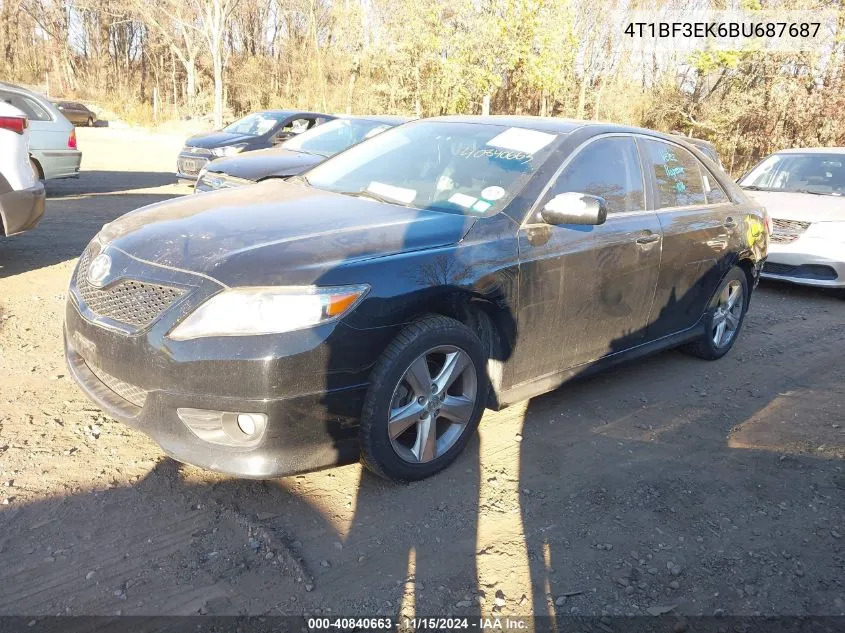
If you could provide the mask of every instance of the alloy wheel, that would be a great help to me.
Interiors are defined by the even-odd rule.
[[[402,460],[412,463],[427,463],[443,455],[455,444],[465,431],[475,408],[478,388],[478,380],[475,366],[469,355],[458,347],[445,345],[429,349],[410,364],[394,390],[389,409],[388,432],[392,448]]]
[[[719,295],[712,322],[712,339],[716,348],[722,348],[730,344],[739,328],[745,303],[743,285],[739,280],[731,280],[723,289]]]

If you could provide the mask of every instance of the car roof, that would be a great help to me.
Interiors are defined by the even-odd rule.
[[[605,122],[562,118],[530,116],[492,115],[458,115],[434,117],[426,120],[436,120],[448,122],[460,122],[517,127],[552,133],[567,134],[583,128],[594,128],[595,134],[619,132],[647,135],[675,142],[679,140],[684,141],[688,139],[650,129]]]
[[[810,154],[816,153],[823,154],[845,154],[845,147],[814,147],[812,148],[787,148],[773,153],[778,154],[784,154],[788,153],[803,154],[805,153]]]
[[[296,110],[264,110],[262,111],[255,112],[255,114],[271,114],[271,115],[284,117],[296,115],[311,115],[319,117],[336,118],[335,116],[317,112]]]
[[[414,120],[412,117],[408,117],[393,115],[337,115],[336,118],[340,119],[359,120],[372,121],[395,125],[399,125],[409,121]]]

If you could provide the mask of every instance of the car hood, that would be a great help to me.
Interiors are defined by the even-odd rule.
[[[818,195],[795,192],[754,191],[744,190],[746,194],[764,206],[772,218],[808,222],[845,221],[845,196]]]
[[[306,169],[325,160],[325,157],[317,155],[277,148],[242,153],[233,157],[217,159],[208,164],[207,172],[224,173],[239,178],[258,181],[271,176],[292,176],[300,173]]]
[[[354,261],[453,244],[459,241],[471,227],[476,218],[461,215],[414,209],[320,190],[279,180],[271,180],[246,187],[219,191],[162,202],[130,213],[104,226],[99,235],[103,242],[135,258],[209,276],[227,285],[272,285],[317,283],[326,272]]]
[[[255,136],[218,131],[215,131],[197,135],[191,137],[185,142],[185,146],[190,147],[213,148],[230,145],[237,143],[250,141],[255,139]]]

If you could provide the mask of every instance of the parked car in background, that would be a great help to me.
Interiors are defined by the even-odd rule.
[[[36,178],[29,161],[28,146],[30,135],[28,120],[23,112],[7,103],[0,101],[0,235],[5,236],[17,234],[35,227],[42,217],[44,210],[45,192],[44,185]]]
[[[46,97],[21,87],[0,82],[0,100],[9,103],[24,113],[28,118],[30,129],[30,145],[29,150],[32,167],[37,173],[40,179],[64,178],[77,176],[80,168],[82,153],[78,150],[76,133],[73,125]]]
[[[567,378],[679,344],[689,353],[712,361],[726,355],[736,341],[766,253],[765,213],[722,172],[699,160],[686,142],[648,130],[551,118],[454,116],[426,119],[391,128],[338,154],[297,177],[168,201],[130,213],[104,226],[83,253],[71,280],[65,316],[66,359],[73,377],[106,414],[145,431],[178,460],[243,477],[266,478],[359,459],[376,473],[395,480],[417,480],[439,472],[455,459],[472,437],[485,407],[500,408],[557,387]]]
[[[82,103],[71,101],[55,101],[54,103],[57,109],[72,123],[77,126],[82,126],[93,127],[97,119],[96,114]]]
[[[236,187],[270,178],[286,178],[296,175],[309,168],[363,140],[409,120],[407,117],[389,116],[343,116],[307,131],[282,143],[279,147],[238,154],[233,157],[215,159],[201,170],[194,192],[210,191],[215,189]]]
[[[784,149],[766,158],[738,181],[740,186],[764,206],[771,215],[773,224],[768,257],[762,276],[803,285],[845,289],[845,148]]]
[[[251,114],[227,126],[221,130],[193,136],[187,140],[177,159],[177,177],[196,181],[200,171],[209,162],[215,158],[234,155],[242,152],[273,147],[303,132],[336,117],[319,113],[283,110],[270,110]]]

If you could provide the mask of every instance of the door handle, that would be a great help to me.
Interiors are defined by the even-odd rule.
[[[723,225],[726,228],[734,228],[737,226],[737,222],[734,218],[730,217],[729,217],[724,220]]]
[[[651,244],[660,240],[661,236],[658,234],[652,233],[648,233],[650,234],[643,235],[636,239],[636,243],[642,245],[646,245]]]

